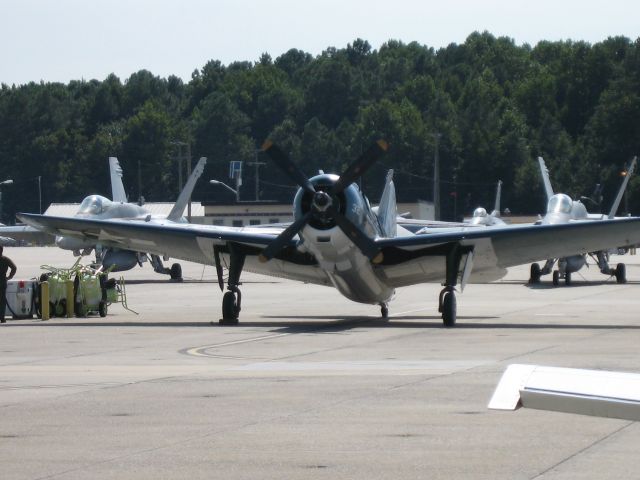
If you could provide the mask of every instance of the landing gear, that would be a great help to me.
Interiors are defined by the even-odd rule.
[[[236,298],[236,292],[228,291],[223,295],[222,310],[223,318],[218,322],[221,324],[228,325],[237,324],[240,310],[240,303],[241,295],[239,290],[236,291],[238,295]]]
[[[627,282],[626,275],[626,267],[624,263],[618,263],[616,267],[614,275],[615,275],[617,283],[619,284],[623,284]]]
[[[538,263],[532,263],[530,269],[530,275],[529,284],[536,284],[540,283],[541,275],[541,269]]]
[[[442,315],[443,324],[446,328],[455,326],[457,318],[457,304],[455,294],[455,288],[457,284],[458,274],[460,269],[461,261],[464,255],[472,255],[472,249],[467,249],[458,244],[453,244],[446,255],[446,280],[443,285],[444,287],[439,296],[439,311]]]
[[[241,307],[241,300],[242,296],[239,288],[240,282],[240,277],[245,260],[245,254],[240,252],[238,248],[230,243],[230,260],[227,290],[223,297],[222,308],[222,317],[219,321],[219,325],[234,325],[238,324],[239,314]],[[221,268],[218,268],[219,258],[216,251],[216,265],[219,277],[221,277]]]
[[[177,263],[172,264],[171,268],[167,268],[163,265],[162,261],[158,255],[150,255],[151,259],[151,263],[155,272],[162,274],[168,274],[172,282],[183,282],[181,265]]]
[[[554,270],[552,276],[552,282],[554,286],[558,286],[559,284],[560,273],[558,270]]]
[[[443,325],[446,327],[451,327],[455,326],[456,320],[457,308],[457,304],[454,289],[447,287],[441,292],[440,297],[441,306],[440,307],[440,312],[442,313]]]
[[[170,277],[172,281],[177,282],[183,282],[181,265],[177,263],[173,263],[169,271]]]
[[[597,254],[597,260],[601,273],[611,276],[615,276],[618,284],[623,284],[627,282],[626,275],[626,267],[624,263],[618,263],[615,269],[611,268],[608,263],[609,259],[609,255],[608,252],[599,251]]]
[[[381,316],[383,319],[387,319],[388,318],[388,314],[389,312],[388,307],[386,303],[380,303],[381,312]]]
[[[564,275],[565,285],[567,286],[571,285],[571,272],[567,271]]]

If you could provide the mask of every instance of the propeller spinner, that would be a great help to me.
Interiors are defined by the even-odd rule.
[[[275,257],[289,242],[296,235],[310,222],[314,220],[320,224],[336,224],[359,249],[366,256],[375,263],[381,263],[382,255],[372,239],[364,233],[340,211],[338,198],[340,194],[350,185],[367,171],[382,155],[388,148],[388,144],[383,140],[379,140],[370,147],[354,162],[343,172],[335,183],[327,187],[316,187],[279,147],[268,140],[263,145],[262,149],[280,169],[284,171],[311,199],[309,210],[294,222],[269,244],[263,251],[259,257],[260,261],[265,262]]]

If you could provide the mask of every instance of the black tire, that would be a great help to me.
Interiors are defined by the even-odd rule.
[[[381,315],[384,319],[388,318],[388,315],[389,311],[387,306],[386,305],[382,305],[384,306],[381,306]]]
[[[182,272],[181,265],[177,263],[173,263],[169,271],[171,280],[174,281],[178,282],[182,281]]]
[[[560,275],[559,271],[555,270],[552,275],[552,282],[554,286],[558,286],[559,285],[559,281]]]
[[[239,315],[239,309],[237,308],[237,304],[235,294],[232,292],[226,292],[223,297],[222,308],[223,320],[237,320]]]
[[[529,283],[532,284],[536,284],[540,283],[541,273],[541,269],[538,263],[532,263],[530,269],[530,276]]]
[[[615,272],[616,280],[618,284],[624,284],[627,282],[626,275],[626,267],[624,263],[618,263],[616,267]]]
[[[571,277],[571,272],[566,272],[564,276],[565,284],[566,285],[568,286],[571,285],[572,280]]]
[[[106,317],[108,308],[107,303],[103,301],[102,300],[99,304],[99,308],[98,309],[100,317]]]
[[[444,293],[442,304],[442,315],[443,325],[446,327],[454,327],[456,323],[456,319],[457,309],[455,293],[452,291],[448,291]]]

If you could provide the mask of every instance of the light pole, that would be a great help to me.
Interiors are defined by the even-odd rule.
[[[41,176],[39,176],[37,177],[38,183],[39,201],[39,213],[41,216],[42,212],[42,199],[41,180]]]
[[[209,181],[210,184],[215,185],[220,185],[222,186],[231,192],[235,194],[236,198],[236,202],[239,202],[239,190],[234,189],[226,184],[220,181],[213,179]]]
[[[13,184],[13,180],[12,179],[8,179],[1,182],[0,183],[0,187],[3,186]],[[0,189],[0,221],[2,218],[2,192]]]
[[[434,220],[440,220],[440,177],[439,154],[439,141],[442,135],[443,134],[438,133],[433,134],[435,141],[434,164],[434,182],[433,191],[434,201]]]

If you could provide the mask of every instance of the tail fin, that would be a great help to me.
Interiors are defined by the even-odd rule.
[[[491,214],[492,216],[496,217],[500,217],[500,213],[501,193],[501,188],[503,181],[499,180],[497,185],[494,209]]]
[[[608,218],[613,219],[617,211],[630,178],[634,171],[637,163],[637,157],[634,157],[625,175],[625,177],[610,211]]]
[[[386,177],[385,185],[378,208],[378,219],[383,235],[387,238],[394,238],[397,234],[397,212],[395,188],[393,181],[393,170],[389,170]]]
[[[189,201],[197,180],[202,175],[207,159],[206,157],[201,157],[198,163],[192,172],[172,209],[167,217],[167,220],[174,221],[178,221],[183,217],[186,206]]]
[[[549,176],[549,172],[544,161],[542,157],[538,157],[538,161],[540,166],[541,173],[547,197],[548,201],[554,194],[551,184]]]
[[[112,193],[112,200],[115,202],[126,203],[127,199],[125,191],[122,180],[123,171],[116,157],[109,157],[110,173]]]

